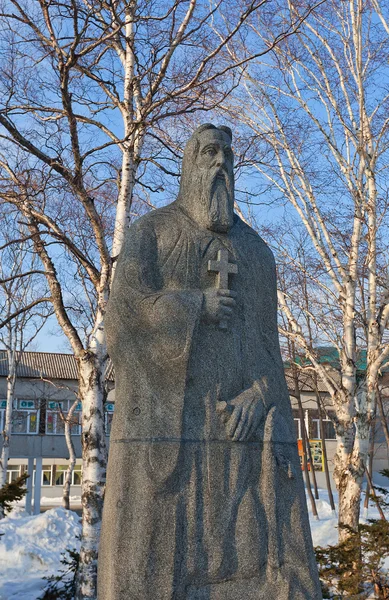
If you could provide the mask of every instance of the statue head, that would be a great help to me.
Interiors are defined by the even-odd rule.
[[[229,127],[217,127],[211,124],[205,124],[197,128],[187,143],[184,152],[179,196],[177,201],[184,209],[199,225],[211,230],[224,233],[228,231],[233,223],[234,190],[233,155],[231,145],[232,133]]]

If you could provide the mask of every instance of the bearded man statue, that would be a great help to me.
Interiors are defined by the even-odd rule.
[[[276,272],[273,254],[258,234],[234,214],[234,183],[231,129],[205,124],[196,130],[185,147],[179,196],[172,204],[141,217],[129,227],[117,267],[106,317],[108,348],[115,367],[115,411],[111,433],[107,484],[99,559],[98,600],[319,600],[322,596],[313,552],[291,408],[284,375],[277,330]]]

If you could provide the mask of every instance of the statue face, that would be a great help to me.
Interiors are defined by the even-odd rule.
[[[229,136],[222,131],[216,130],[205,130],[199,134],[199,148],[196,160],[197,181],[200,188],[200,199],[204,224],[210,230],[226,233],[233,224],[234,190],[233,155]]]
[[[197,165],[200,170],[214,170],[228,173],[233,178],[233,154],[229,136],[221,130],[204,130],[199,136],[200,147],[197,158]]]

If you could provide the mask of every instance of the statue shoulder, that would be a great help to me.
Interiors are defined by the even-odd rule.
[[[157,230],[166,227],[174,226],[177,219],[177,211],[175,207],[175,202],[174,202],[166,206],[156,209],[154,209],[140,217],[129,226],[129,231],[138,232],[144,229],[149,229],[151,228]]]
[[[249,225],[245,222],[236,214],[236,226],[239,233],[251,247],[256,247],[260,251],[263,256],[268,258],[271,263],[275,261],[273,253],[271,249],[262,237]]]
[[[134,238],[148,236],[155,236],[159,237],[168,234],[172,235],[175,229],[179,226],[177,216],[177,211],[174,207],[175,202],[165,207],[154,209],[132,222],[126,234],[126,239],[130,240]]]
[[[132,223],[126,233],[122,253],[128,255],[128,254],[148,252],[157,247],[166,247],[174,243],[180,237],[180,224],[177,212],[172,203],[168,206],[153,210],[142,216]]]

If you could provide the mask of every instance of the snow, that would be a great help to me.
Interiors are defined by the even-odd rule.
[[[62,505],[62,496],[51,497],[41,496],[41,507],[48,506]],[[81,498],[79,495],[69,496],[70,506],[81,506]],[[19,501],[14,503],[14,506],[25,507],[25,497]]]
[[[327,490],[319,489],[319,495],[320,499],[316,500],[316,504],[319,520],[315,520],[312,515],[311,507],[308,495],[307,496],[307,502],[313,543],[314,546],[321,546],[336,545],[338,541],[337,518],[337,514],[332,513]],[[368,512],[366,515],[362,506],[364,499],[364,493],[362,493],[361,502],[361,516],[360,521],[365,522],[369,519],[379,519],[379,513],[374,503],[370,502]],[[338,496],[335,490],[333,490],[334,502],[337,507]]]
[[[79,541],[75,537],[81,533],[80,517],[74,511],[67,511],[60,507],[51,509],[36,516],[28,516],[19,505],[10,515],[0,522],[0,533],[5,533],[0,538],[0,600],[36,600],[41,596],[45,581],[41,578],[56,574],[61,567],[61,554],[68,549],[79,548]],[[313,542],[314,546],[322,546],[333,545],[337,543],[337,517],[332,513],[326,490],[319,490],[320,500],[316,501],[319,516],[319,520],[313,519],[308,498],[307,499]],[[368,518],[378,518],[378,511],[372,504],[369,509]],[[53,504],[53,498],[45,498],[44,504]],[[78,504],[79,497],[71,497],[71,503]],[[335,504],[338,496],[334,491]]]
[[[79,548],[79,540],[75,537],[81,533],[80,517],[74,512],[57,507],[35,516],[29,516],[18,506],[4,519],[0,523],[0,533],[5,534],[0,537],[0,600],[38,600],[46,583],[42,578],[56,573],[60,567],[61,554],[67,549]]]

